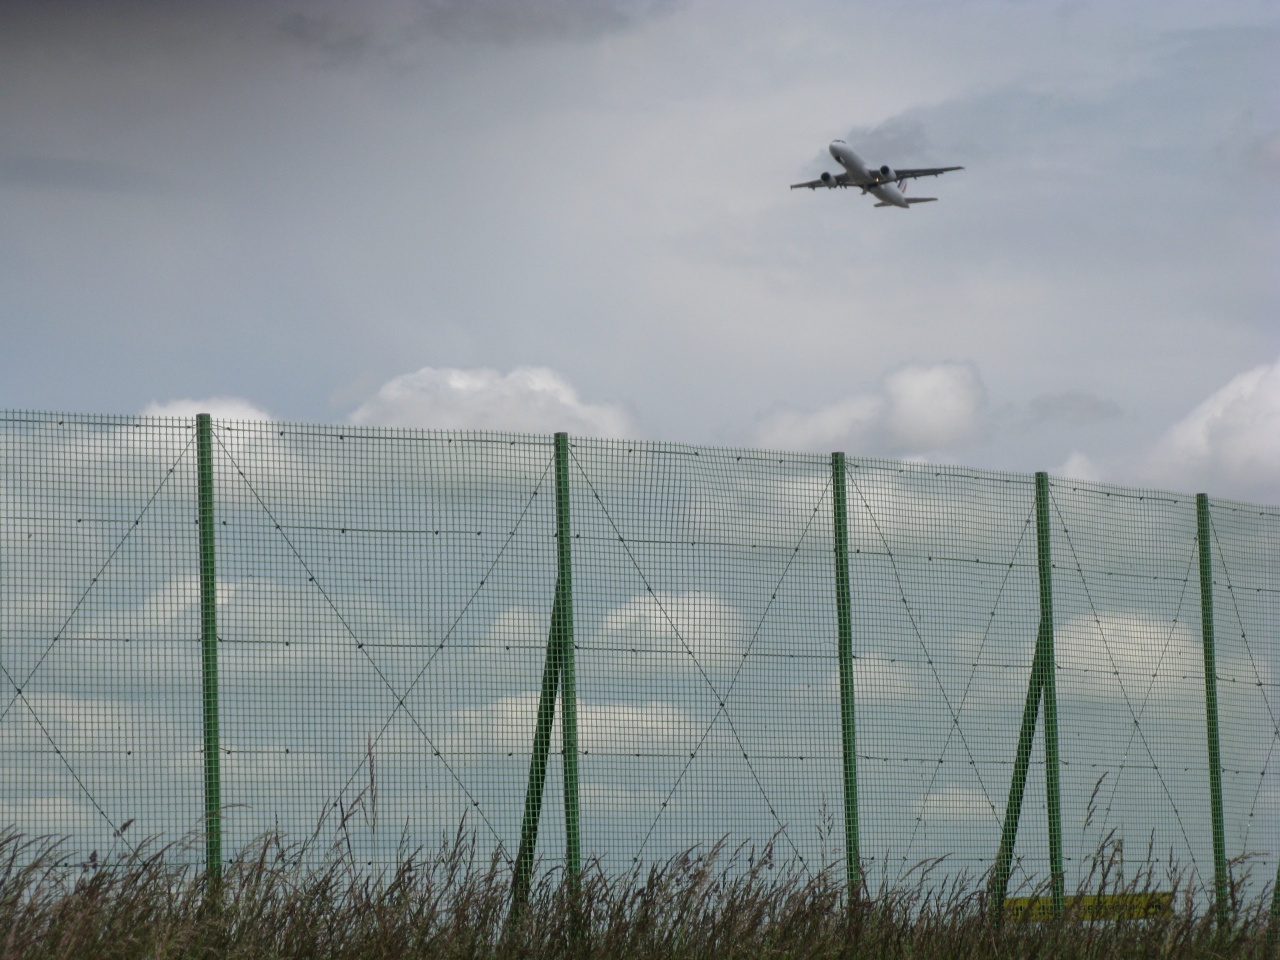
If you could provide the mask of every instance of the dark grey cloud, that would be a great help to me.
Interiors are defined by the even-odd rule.
[[[444,38],[508,43],[529,40],[558,39],[583,40],[626,29],[651,18],[667,14],[685,5],[685,0],[540,0],[536,4],[518,0],[420,0],[418,7],[419,24],[426,32]]]
[[[276,37],[279,41],[315,51],[327,61],[336,64],[344,64],[373,55],[382,55],[387,52],[386,41],[377,37],[367,24],[351,24],[331,15],[307,11],[295,11],[284,16],[276,26]]]
[[[133,168],[103,160],[72,159],[55,157],[0,153],[0,186],[12,186],[62,190],[80,190],[113,193],[151,193],[162,189],[162,183],[155,177]]]
[[[358,59],[396,57],[407,48],[427,39],[504,45],[551,41],[588,41],[626,30],[684,7],[687,0],[545,0],[531,4],[516,0],[418,0],[398,7],[393,18],[357,8],[301,9],[289,12],[277,22],[277,39],[316,51],[326,60],[340,65]]]

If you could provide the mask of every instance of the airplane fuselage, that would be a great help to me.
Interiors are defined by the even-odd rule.
[[[871,193],[884,203],[903,208],[908,208],[907,200],[893,177],[893,170],[887,166],[879,168],[869,168],[860,155],[843,140],[833,140],[829,146],[829,151],[832,156],[844,169],[854,183]]]

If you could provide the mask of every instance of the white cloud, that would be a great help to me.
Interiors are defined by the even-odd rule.
[[[656,701],[633,705],[623,704],[603,705],[581,704],[579,710],[580,740],[583,750],[601,753],[616,752],[632,752],[639,748],[652,750],[696,743],[702,731],[677,705]]]
[[[1280,497],[1280,358],[1275,363],[1259,366],[1239,375],[1210,396],[1168,431],[1151,454],[1148,471],[1152,478],[1166,485],[1202,487],[1222,494],[1275,501]]]
[[[987,391],[974,364],[946,362],[933,365],[908,365],[886,376],[878,393],[855,396],[811,412],[782,409],[769,414],[757,429],[757,440],[762,446],[789,449],[826,450],[844,447],[854,453],[918,454],[958,448],[981,437]]]
[[[264,421],[276,420],[274,416],[247,400],[235,397],[212,397],[205,399],[194,399],[186,398],[160,402],[153,401],[141,411],[142,416],[156,417],[193,418],[199,413],[209,413],[214,419],[249,421]]]
[[[63,751],[99,750],[104,755],[113,747],[125,746],[130,749],[139,744],[181,740],[183,732],[192,732],[195,727],[182,728],[181,721],[176,721],[162,701],[154,700],[148,702],[103,696],[79,696],[69,693],[37,690],[25,686],[23,694],[23,710],[12,717],[5,725],[2,742],[7,752],[19,746],[50,741]]]
[[[1128,699],[1136,705],[1151,697],[1170,703],[1186,703],[1190,710],[1196,703],[1195,692],[1202,689],[1202,653],[1199,640],[1190,624],[1134,613],[1102,613],[1095,617],[1086,616],[1074,617],[1058,627],[1055,644],[1060,668],[1070,672],[1059,682],[1066,696],[1085,696],[1107,699]]]
[[[506,375],[489,368],[463,369],[425,367],[387,382],[376,395],[353,412],[350,419],[354,424],[437,429],[481,429],[536,433],[563,431],[578,435],[616,437],[631,435],[633,428],[626,413],[615,405],[583,403],[576,391],[560,374],[548,368],[521,366]]]
[[[877,656],[864,654],[855,658],[853,665],[854,671],[855,702],[859,704],[898,704],[918,700],[932,679],[914,669],[910,663],[898,662]],[[833,671],[827,682],[827,696],[833,702],[839,702],[839,675]]]
[[[916,802],[916,815],[923,820],[964,820],[989,818],[995,812],[992,803],[981,789],[951,785],[937,788]]]
[[[550,610],[538,611],[526,607],[512,606],[497,615],[491,623],[485,642],[504,645],[509,644],[531,643],[540,645],[546,642],[550,625]]]
[[[579,702],[577,710],[580,748],[589,753],[626,753],[641,750],[670,749],[675,743],[683,753],[689,743],[696,743],[702,730],[676,705],[659,701],[637,704],[593,704]],[[475,707],[454,711],[449,724],[438,741],[442,748],[460,753],[495,751],[511,753],[529,750],[533,739],[540,697],[538,691],[527,691]],[[558,708],[552,725],[552,743],[558,746],[561,740],[562,713]]]
[[[872,436],[884,417],[885,399],[872,395],[862,395],[846,399],[812,412],[789,410],[778,410],[766,417],[757,430],[757,442],[767,448],[819,451],[844,445],[856,451]]]
[[[741,660],[747,628],[737,610],[721,598],[710,592],[669,593],[660,591],[637,596],[610,612],[604,620],[603,629],[612,641],[642,648],[644,652],[662,655],[663,659],[648,662],[647,666],[656,667],[662,664],[683,669],[690,666],[690,656],[703,668],[730,669]]]
[[[1058,476],[1087,481],[1098,481],[1102,479],[1102,472],[1098,465],[1087,455],[1079,451],[1073,451],[1063,464],[1051,472]]]

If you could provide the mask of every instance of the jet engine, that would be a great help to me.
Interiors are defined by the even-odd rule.
[[[892,181],[897,179],[896,174],[892,167],[886,164],[880,167],[878,172],[882,181]]]
[[[828,187],[834,187],[834,178],[832,174],[824,171],[820,177],[821,181]]]

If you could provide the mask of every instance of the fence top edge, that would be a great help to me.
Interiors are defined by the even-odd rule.
[[[213,418],[215,429],[232,432],[247,431],[325,437],[452,444],[456,442],[548,448],[554,445],[554,435],[490,430],[449,430],[345,424],[324,424],[282,420],[246,420]],[[648,454],[791,466],[803,466],[820,472],[829,468],[830,454],[767,449],[689,444],[672,441],[571,436],[571,447],[585,452],[590,449],[639,451]],[[845,476],[852,482],[869,473],[895,473],[902,476],[995,483],[1031,486],[1035,472],[1016,472],[947,463],[847,455]],[[81,425],[100,428],[143,427],[195,430],[195,417],[84,413],[6,409],[0,411],[0,426],[26,424]],[[1050,488],[1124,500],[1163,502],[1173,505],[1195,502],[1195,494],[1156,488],[1130,486],[1050,475]],[[1210,495],[1211,508],[1244,514],[1280,523],[1280,506]]]

